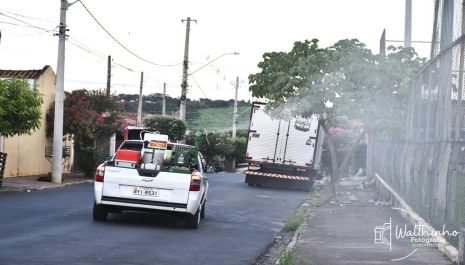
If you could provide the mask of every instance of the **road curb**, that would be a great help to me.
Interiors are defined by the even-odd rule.
[[[300,234],[299,231],[298,231],[301,226],[299,226],[299,227],[295,233],[294,234],[291,240],[284,250],[281,253],[278,257],[275,263],[276,265],[280,265],[281,264],[281,260],[283,260],[288,253],[292,252],[299,239]]]
[[[275,263],[277,265],[279,265],[281,260],[285,258],[288,253],[292,253],[299,241],[300,236],[307,227],[307,221],[312,218],[311,211],[316,205],[324,203],[330,200],[331,196],[329,190],[331,186],[325,186],[317,193],[313,192],[308,195],[301,204],[297,207],[296,212],[303,212],[305,217],[304,221],[300,224],[294,233],[291,240],[283,251],[278,256]]]
[[[392,204],[400,207],[407,211],[400,211],[402,216],[406,219],[413,225],[423,225],[424,229],[429,233],[436,231],[432,226],[416,213],[398,193],[392,188],[375,172],[375,179],[378,183],[377,187],[380,194],[388,197]],[[443,243],[438,243],[437,247],[439,251],[451,261],[458,264],[459,256],[459,251],[444,238],[440,235],[436,235],[431,237],[438,242],[445,242]]]
[[[67,186],[83,184],[89,183],[93,183],[94,179],[90,179],[86,180],[82,180],[73,182],[65,183],[55,186],[51,186],[31,187],[18,187],[20,188],[4,186],[0,189],[0,193],[15,192],[26,192],[43,190],[50,189],[55,189],[62,188]]]
[[[76,181],[76,182],[65,183],[59,186],[52,186],[44,187],[40,187],[39,190],[55,188],[62,188],[66,186],[78,185],[80,184],[93,183],[94,181],[93,179],[89,179],[89,180]]]

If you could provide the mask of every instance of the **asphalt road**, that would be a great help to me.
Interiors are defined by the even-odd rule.
[[[243,181],[245,177],[241,174],[219,173],[209,175],[210,188],[205,217],[202,221],[198,230],[185,229],[183,218],[141,213],[110,214],[108,221],[101,223],[92,221],[93,188],[91,184],[76,185],[58,189],[35,191],[28,193],[0,193],[0,265],[53,264],[171,264],[251,264],[266,248],[284,224],[286,219],[305,197],[306,193],[300,192],[248,187]]]

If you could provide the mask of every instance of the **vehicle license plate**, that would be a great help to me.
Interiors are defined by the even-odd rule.
[[[159,196],[159,189],[146,187],[134,187],[133,194],[135,195],[148,196],[155,197]]]

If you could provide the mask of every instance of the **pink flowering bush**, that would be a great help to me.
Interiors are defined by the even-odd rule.
[[[63,133],[73,138],[76,155],[75,161],[78,167],[88,176],[92,175],[97,163],[105,156],[104,149],[101,143],[106,141],[114,132],[120,132],[125,129],[121,115],[122,105],[112,96],[106,96],[105,91],[90,91],[82,89],[73,91],[70,93],[66,92],[66,96],[64,104],[64,108]],[[47,114],[48,136],[53,136],[53,129],[54,107],[53,105]]]

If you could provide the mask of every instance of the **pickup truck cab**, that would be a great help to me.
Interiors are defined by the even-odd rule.
[[[197,229],[201,219],[205,216],[205,212],[208,190],[208,179],[205,174],[205,162],[201,153],[191,146],[168,142],[167,136],[159,135],[145,135],[143,140],[126,140],[120,147],[112,159],[100,165],[97,169],[94,185],[95,200],[93,208],[93,218],[97,221],[106,221],[109,212],[136,211],[162,211],[168,213],[176,213],[184,215],[187,227]]]

